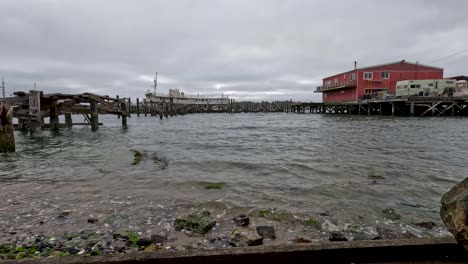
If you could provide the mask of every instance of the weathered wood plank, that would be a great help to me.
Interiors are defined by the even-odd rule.
[[[6,153],[15,151],[15,143],[13,129],[13,108],[5,100],[0,103],[0,153]]]

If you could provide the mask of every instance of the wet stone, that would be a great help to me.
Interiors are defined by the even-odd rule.
[[[344,235],[344,234],[340,232],[334,231],[335,232],[331,232],[329,238],[330,241],[348,241],[348,240]]]
[[[152,238],[150,238],[153,243],[158,243],[163,244],[161,243],[166,243],[168,239],[166,235],[161,235],[155,234],[150,237]]]
[[[256,229],[259,236],[264,237],[262,238],[273,239],[271,240],[275,239],[275,231],[273,227],[274,226],[258,226]]]
[[[230,238],[228,237],[218,237],[220,238],[216,238],[209,240],[210,245],[215,248],[224,248],[228,247],[232,245],[232,242]]]
[[[75,255],[79,252],[81,251],[77,248],[75,247],[70,247],[65,250],[70,254]]]
[[[366,233],[367,232],[360,232],[358,233],[353,233],[352,236],[352,240],[354,241],[371,240],[376,240],[380,239],[379,235]]]
[[[398,236],[393,230],[386,228],[381,227],[377,227],[376,229],[379,235],[379,238],[382,239],[397,239],[398,237]]]
[[[129,233],[126,231],[119,230],[121,231],[117,231],[112,234],[113,238],[113,239],[117,239],[128,240],[129,238]]]
[[[296,238],[292,241],[296,244],[302,244],[311,243],[311,241],[307,239],[300,237],[298,238]]]
[[[87,222],[91,224],[94,224],[99,222],[99,219],[95,218],[88,218]]]
[[[140,239],[136,242],[137,246],[141,247],[145,247],[151,245],[153,242],[149,239],[142,238]]]
[[[434,222],[422,222],[414,224],[418,227],[427,229],[431,229],[437,226]]]
[[[401,215],[395,212],[395,210],[390,208],[391,209],[386,209],[382,210],[382,215],[383,213],[384,218],[394,221],[399,220],[401,220]]]
[[[248,226],[250,221],[248,216],[244,215],[240,215],[234,218],[233,219],[235,225],[238,226]]]
[[[247,230],[247,231],[236,232],[232,240],[231,239],[231,244],[234,246],[255,246],[262,245],[263,243],[263,237],[262,237],[255,233]]]
[[[448,231],[450,231],[457,241],[459,243],[463,245],[468,250],[468,178],[467,178],[456,185],[448,192],[442,197],[441,202],[442,205],[440,211],[440,215],[442,220]]]

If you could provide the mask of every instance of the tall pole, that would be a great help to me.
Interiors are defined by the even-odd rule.
[[[3,98],[5,98],[5,83],[3,77],[2,78],[2,90]]]
[[[156,72],[154,80],[154,96],[156,96],[157,86],[157,72]]]

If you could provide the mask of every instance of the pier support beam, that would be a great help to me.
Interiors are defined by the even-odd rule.
[[[125,129],[127,126],[127,117],[126,112],[127,112],[125,100],[122,100],[120,104],[121,104],[121,111],[123,112],[122,117],[122,125]]]
[[[371,106],[369,102],[367,109],[367,114],[370,115],[371,113]]]
[[[99,126],[98,117],[98,106],[97,101],[93,100],[91,100],[90,103],[91,121],[91,127],[92,131],[94,131],[98,130]]]
[[[391,113],[393,117],[395,114],[395,104],[393,101],[391,104]]]
[[[72,116],[71,113],[67,112],[66,114],[65,112],[65,126],[68,128],[72,128],[73,126]]]
[[[49,128],[52,130],[58,130],[59,128],[59,117],[58,112],[57,103],[53,103],[55,104],[51,106],[49,110]]]
[[[411,103],[410,106],[410,115],[413,116],[414,116],[414,112],[415,114],[414,109],[414,103]]]
[[[42,123],[40,103],[40,96],[41,92],[36,90],[30,90],[29,95],[29,113],[31,117],[29,126],[31,134],[31,136],[35,137],[39,137],[41,136],[42,128]]]
[[[139,98],[136,98],[136,105],[137,117],[141,116],[140,115],[140,109]]]
[[[120,114],[116,115],[118,116],[118,119],[120,119]],[[119,99],[119,95],[116,95],[116,98]]]
[[[13,125],[13,107],[10,107],[10,105],[4,101],[0,103],[0,153],[4,153],[15,152],[15,145]]]
[[[130,119],[131,115],[131,109],[132,111],[131,106],[131,99],[129,96],[128,101],[128,105],[127,110],[128,116]]]

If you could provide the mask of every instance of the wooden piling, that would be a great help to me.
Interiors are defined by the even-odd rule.
[[[132,111],[131,104],[131,99],[129,96],[128,101],[128,105],[127,109],[128,117],[131,117],[131,109]]]
[[[121,104],[122,118],[122,125],[125,129],[127,126],[127,114],[126,103],[124,99],[123,99],[120,104]]]
[[[119,120],[120,118],[120,114],[117,114],[118,118]],[[116,98],[119,99],[119,95],[116,95]]]
[[[173,117],[173,98],[170,98],[170,111],[169,109],[170,113],[170,116]]]
[[[140,98],[136,98],[136,105],[137,117],[141,116],[140,115],[139,99]]]
[[[15,145],[13,125],[13,109],[5,100],[0,103],[0,153],[4,153],[15,152]]]
[[[99,126],[98,117],[98,106],[97,101],[93,100],[90,100],[90,104],[91,120],[91,127],[92,131],[94,131],[98,130]]]
[[[147,115],[147,103],[146,99],[143,99],[144,114],[146,118]]]
[[[391,104],[391,113],[393,117],[395,114],[395,104],[393,101]]]
[[[72,114],[68,112],[66,113],[65,114],[65,125],[67,128],[71,128],[73,127]]]
[[[410,106],[410,115],[413,116],[414,116],[415,112],[414,114],[414,103],[411,103]]]
[[[59,117],[58,112],[57,103],[54,103],[49,109],[49,128],[52,130],[58,130],[59,128]]]
[[[30,90],[29,93],[29,106],[30,122],[29,126],[31,134],[31,136],[35,137],[39,137],[41,136],[42,126],[40,100],[40,96],[41,92],[36,90]]]

